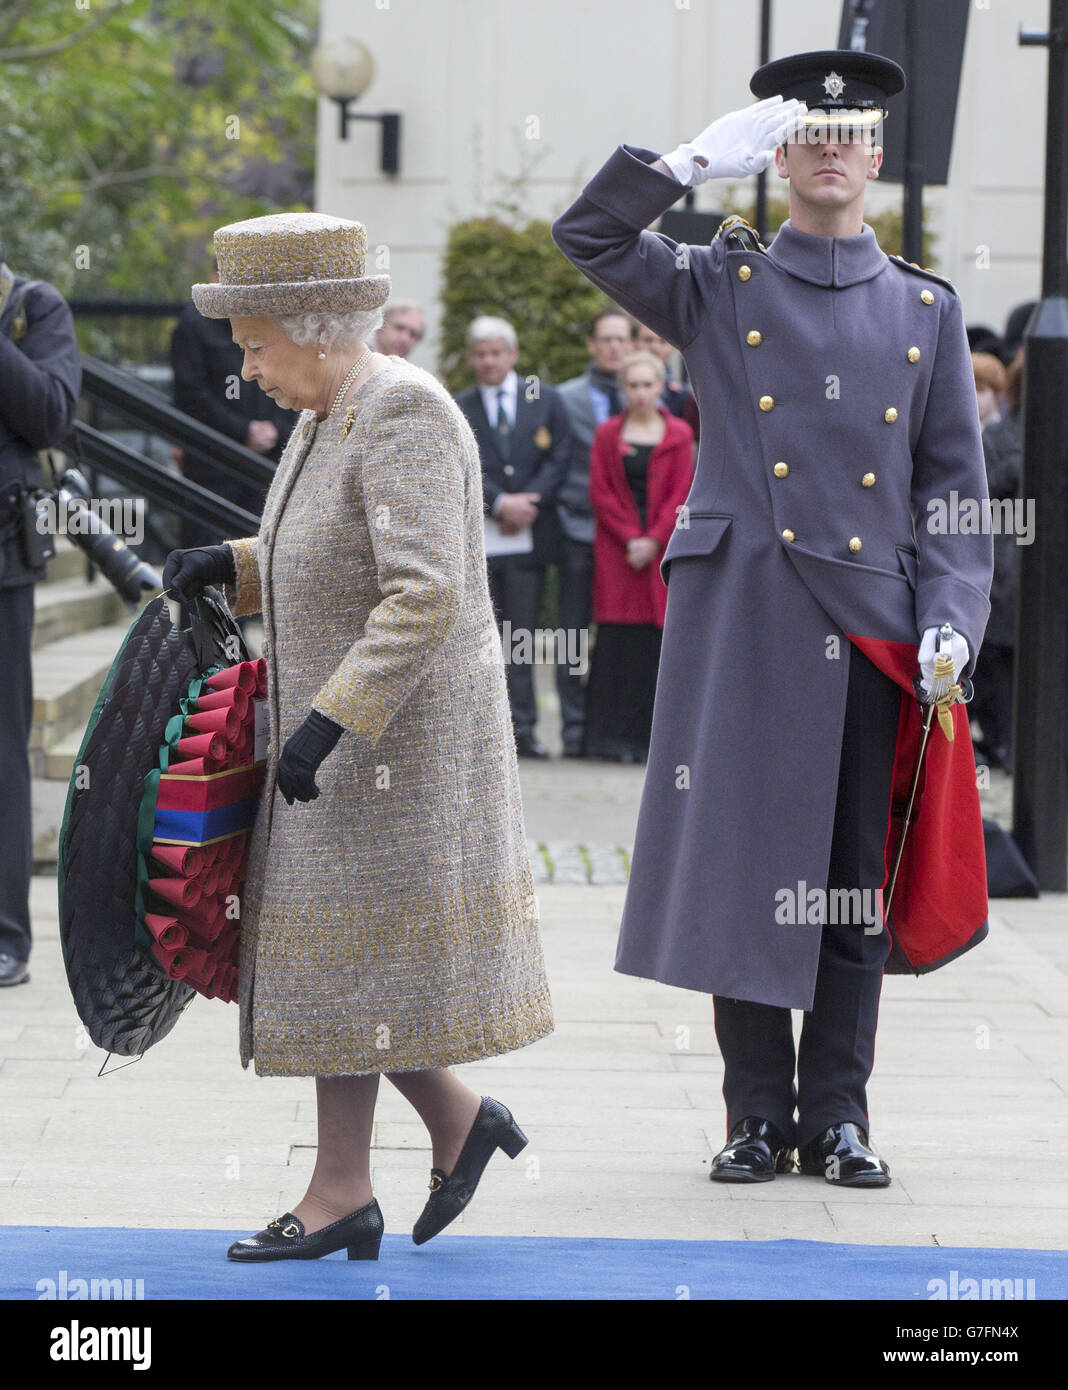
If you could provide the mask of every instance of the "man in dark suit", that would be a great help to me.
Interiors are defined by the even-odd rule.
[[[592,618],[593,548],[595,525],[589,490],[590,451],[597,428],[625,408],[626,402],[616,376],[632,343],[632,320],[622,309],[607,307],[596,313],[590,322],[586,345],[590,358],[586,371],[559,386],[559,393],[567,412],[571,435],[571,456],[568,474],[560,490],[557,504],[561,551],[559,570],[559,622],[566,631],[587,632]],[[565,664],[557,662],[557,683],[563,730],[564,756],[583,757],[585,718],[585,688]]]
[[[504,319],[486,316],[473,320],[467,332],[467,360],[479,383],[456,396],[478,442],[482,460],[489,588],[498,622],[502,624],[509,697],[519,756],[546,758],[550,755],[536,735],[537,710],[532,671],[533,637],[548,564],[557,563],[559,542],[554,503],[569,466],[571,433],[566,409],[553,387],[532,377],[522,384],[515,370],[519,347],[513,326]],[[521,648],[513,654],[511,637],[528,634],[529,661]]]
[[[229,319],[205,319],[191,303],[178,319],[171,343],[171,360],[174,377],[174,404],[185,413],[274,462],[278,463],[297,416],[258,390],[241,380],[242,351],[233,343]],[[184,476],[259,516],[264,505],[264,491],[257,484],[245,483],[189,457],[183,464]],[[224,537],[186,521],[182,536],[187,547],[216,543]]]
[[[32,943],[28,891],[32,874],[32,802],[28,746],[32,716],[31,650],[34,615],[34,583],[45,576],[45,565],[32,551],[33,535],[23,527],[20,497],[42,485],[38,451],[60,445],[72,426],[81,385],[80,359],[71,311],[55,287],[14,274],[0,255],[0,648],[6,661],[0,684],[0,926],[0,986],[13,986],[28,981],[27,963]]]

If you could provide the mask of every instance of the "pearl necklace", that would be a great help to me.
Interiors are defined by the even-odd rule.
[[[351,367],[336,395],[329,413],[331,417],[337,409],[356,377],[370,358],[371,354],[370,350],[365,348],[364,352]]]

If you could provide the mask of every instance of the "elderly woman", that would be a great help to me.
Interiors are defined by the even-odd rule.
[[[466,420],[442,386],[425,370],[364,346],[382,319],[390,278],[364,275],[366,235],[361,224],[313,214],[290,214],[234,223],[215,232],[221,282],[193,287],[194,302],[207,317],[228,317],[244,356],[242,377],[300,415],[269,492],[258,536],[169,555],[164,585],[185,601],[209,584],[223,584],[235,615],[262,611],[269,673],[270,740],[265,783],[252,838],[244,902],[239,986],[241,1062],[261,1075],[316,1077],[319,1151],[307,1193],[291,1210],[227,1252],[235,1260],[312,1259],[346,1247],[350,1259],[376,1259],[384,1223],[370,1183],[370,1136],[379,1077],[383,1072],[420,1114],[432,1142],[431,1194],[412,1234],[417,1244],[432,1238],[462,1211],[496,1148],[514,1158],[527,1141],[505,1106],[468,1088],[447,1068],[525,1046],[553,1030],[501,651],[486,580],[479,451]]]

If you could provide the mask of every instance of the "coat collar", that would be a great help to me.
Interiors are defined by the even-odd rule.
[[[823,287],[844,287],[871,279],[888,264],[888,258],[878,245],[873,228],[865,223],[861,234],[853,236],[829,237],[802,232],[785,220],[766,253],[777,265],[799,278]]]
[[[664,419],[666,426],[665,433],[659,444],[654,449],[654,455],[660,450],[675,443],[682,432],[679,427],[681,422],[669,411],[663,405],[658,403],[657,410]],[[624,443],[622,439],[622,431],[626,418],[626,409],[617,415],[611,417],[599,428],[604,430],[609,444],[622,450]]]

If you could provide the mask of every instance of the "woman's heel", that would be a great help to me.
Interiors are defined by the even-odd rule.
[[[382,1239],[382,1233],[376,1233],[358,1243],[349,1245],[347,1249],[347,1256],[349,1260],[377,1260]]]
[[[511,1159],[515,1159],[518,1155],[529,1142],[527,1137],[513,1119],[509,1128],[498,1141],[499,1148]]]

